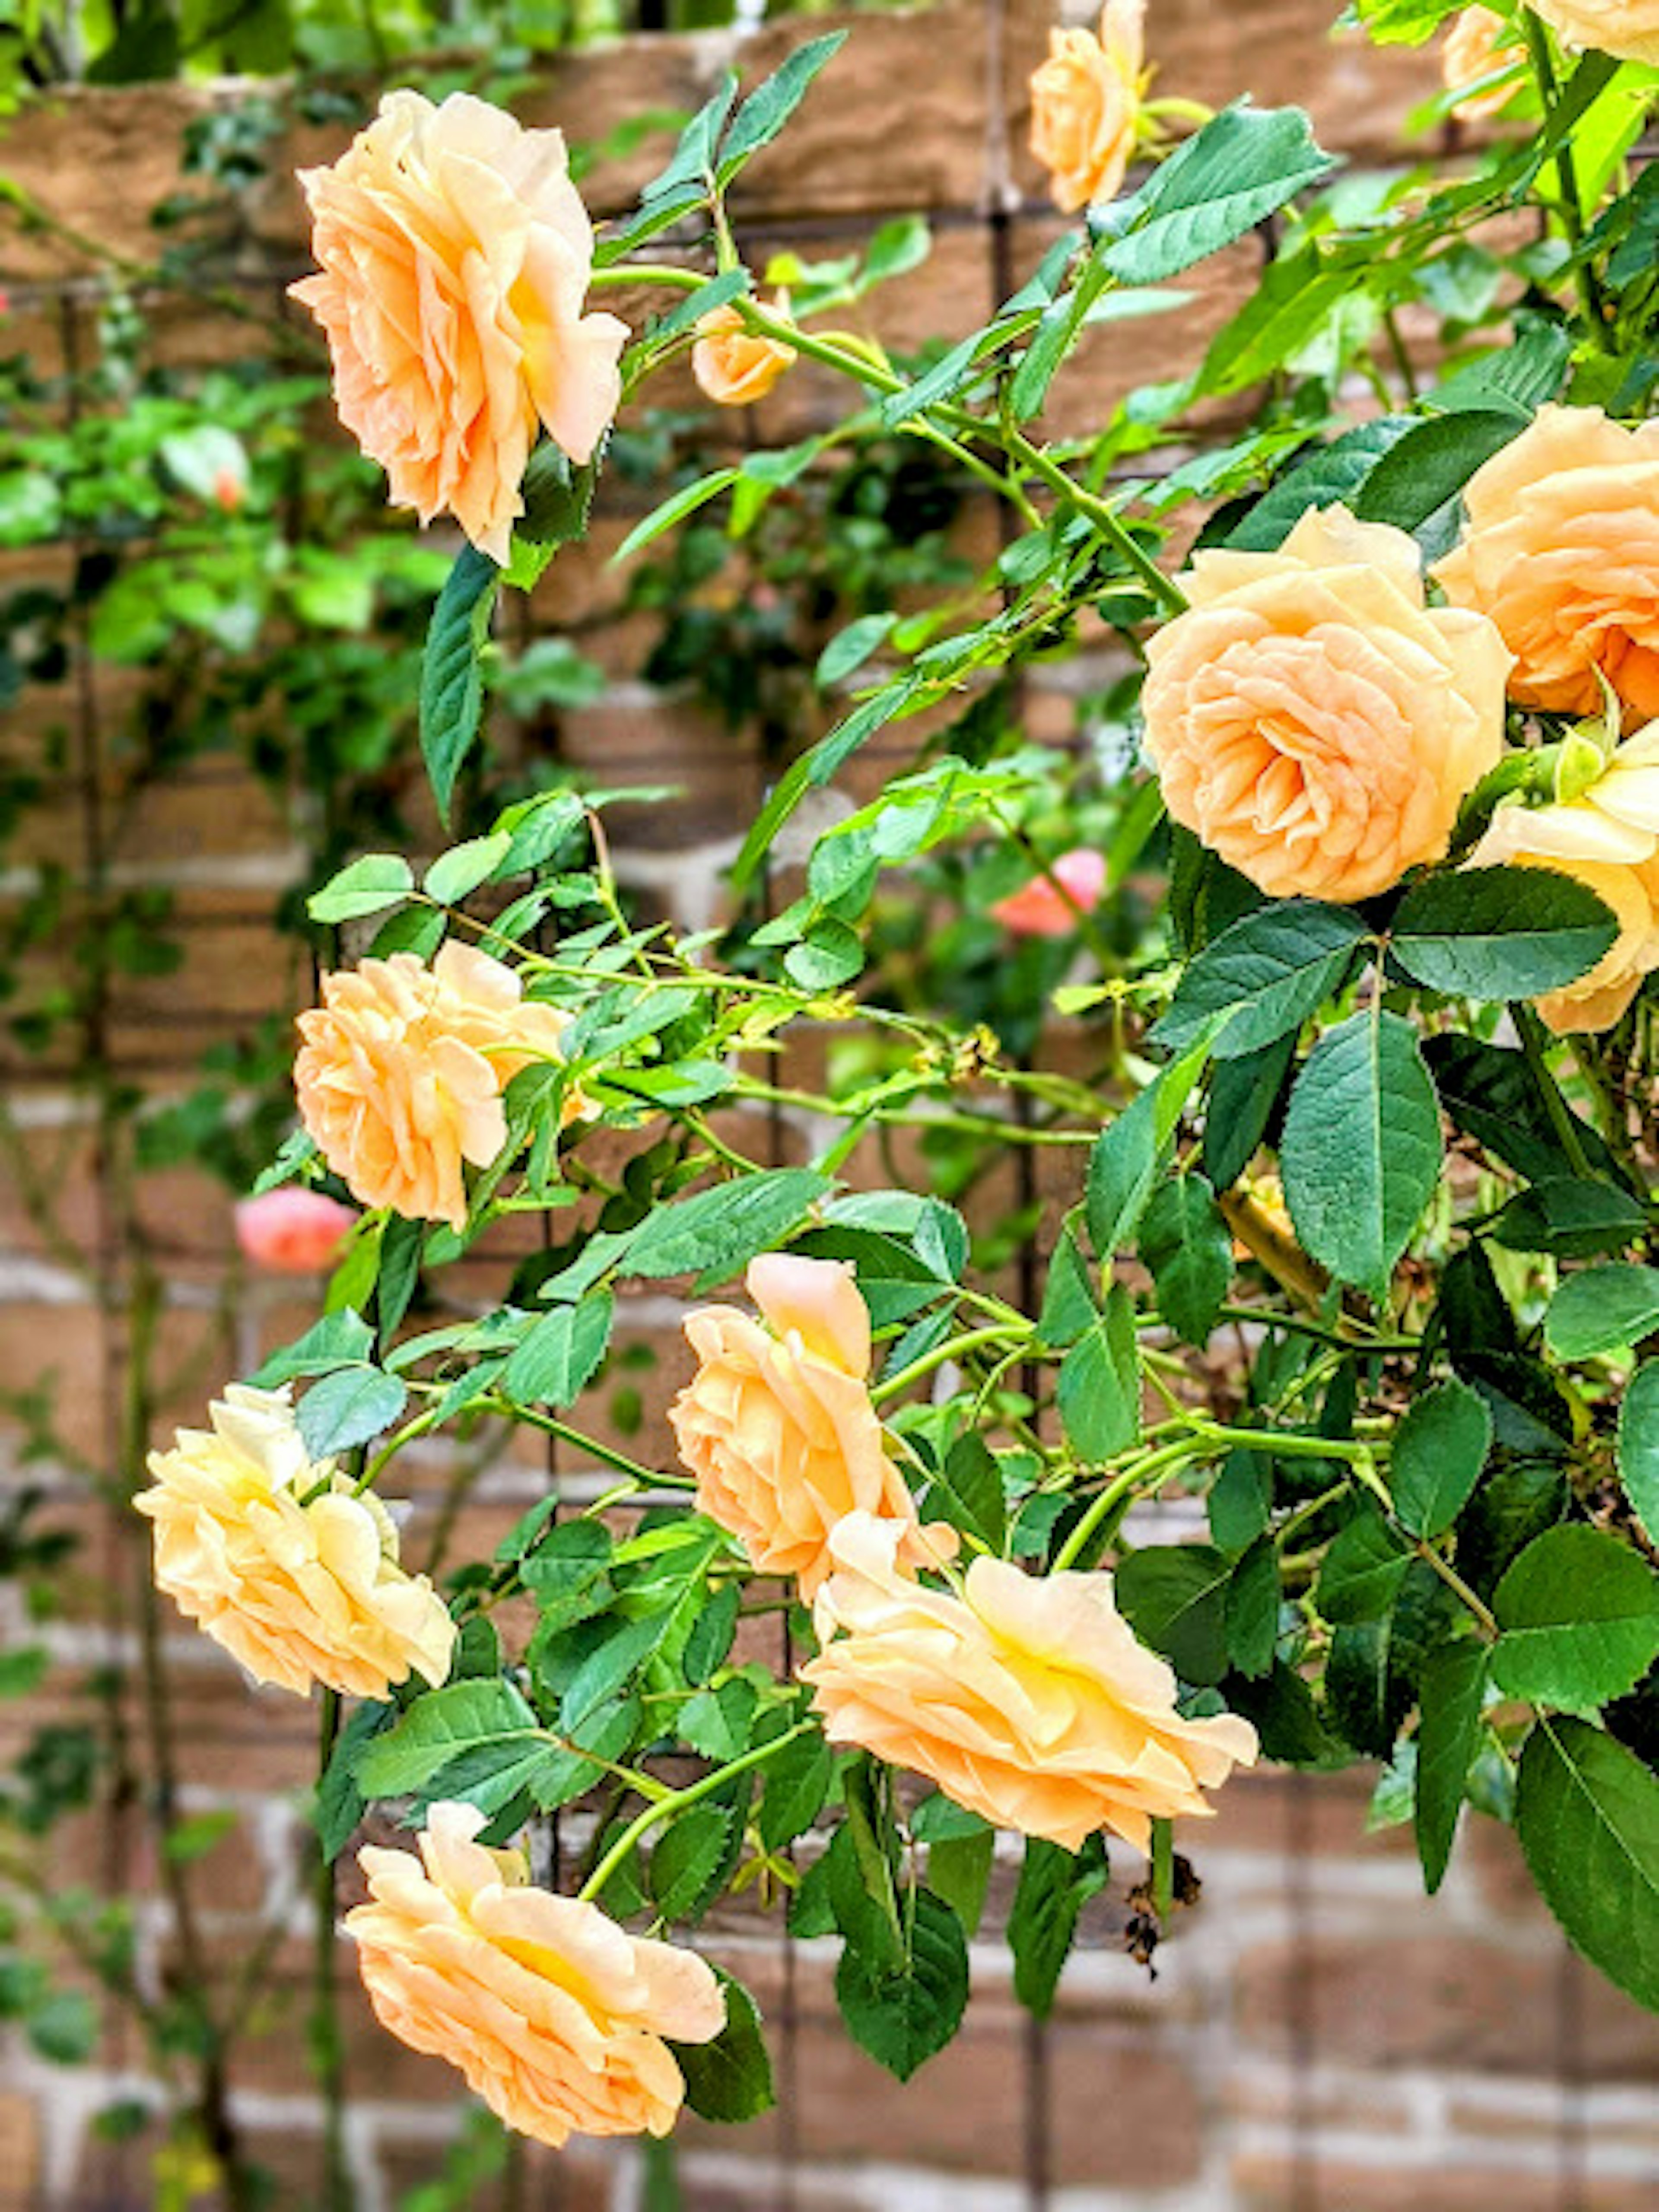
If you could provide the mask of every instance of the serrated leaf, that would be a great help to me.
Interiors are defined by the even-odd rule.
[[[738,1815],[732,1805],[706,1801],[679,1814],[661,1831],[651,1855],[647,1875],[650,1891],[663,1919],[668,1923],[695,1917],[720,1867]]]
[[[311,919],[320,923],[336,923],[373,915],[405,897],[415,887],[409,862],[400,855],[368,854],[354,860],[307,900],[307,910]]]
[[[1091,213],[1091,221],[1113,238],[1103,256],[1111,273],[1125,283],[1155,283],[1175,275],[1237,240],[1300,191],[1328,177],[1338,164],[1315,143],[1307,116],[1295,107],[1260,111],[1241,103],[1226,109],[1178,148],[1132,198]]]
[[[1114,1583],[1118,1606],[1139,1639],[1168,1657],[1183,1680],[1198,1686],[1220,1682],[1229,1668],[1225,1605],[1234,1564],[1225,1554],[1207,1545],[1149,1545],[1125,1558],[1118,1566]]]
[[[1638,1552],[1616,1537],[1578,1523],[1550,1529],[1529,1544],[1506,1571],[1493,1596],[1492,1607],[1502,1632],[1492,1655],[1493,1680],[1510,1697],[1571,1711],[1590,1711],[1633,1688],[1659,1655],[1659,1577]]]
[[[1492,1444],[1492,1416],[1477,1391],[1453,1380],[1414,1400],[1394,1433],[1389,1484],[1401,1524],[1415,1535],[1432,1539],[1450,1527],[1474,1490]]]
[[[684,2081],[686,2106],[702,2119],[717,2124],[737,2124],[754,2119],[772,2107],[776,2101],[771,2066],[757,2008],[746,1988],[715,1966],[726,1999],[726,2018],[718,2036],[703,2044],[669,2043]]]
[[[1375,1509],[1366,1503],[1334,1538],[1322,1566],[1316,1588],[1316,1602],[1321,1614],[1334,1626],[1364,1623],[1383,1618],[1393,1606],[1412,1558]]]
[[[1633,1346],[1659,1328],[1659,1270],[1634,1263],[1613,1263],[1571,1275],[1557,1290],[1546,1313],[1545,1336],[1550,1349],[1561,1359],[1574,1362]]]
[[[489,558],[469,544],[458,557],[435,604],[423,651],[419,696],[420,734],[422,755],[441,817],[447,822],[456,778],[479,730],[483,702],[482,655],[500,585],[501,571]]]
[[[1360,489],[1354,508],[1360,520],[1387,524],[1413,532],[1461,491],[1480,467],[1514,439],[1525,422],[1513,412],[1468,409],[1428,418],[1406,432],[1378,460]]]
[[[901,2081],[908,2081],[921,2064],[953,2039],[965,2009],[969,1982],[968,1948],[962,1926],[952,1909],[928,1890],[918,1889],[908,1901],[902,1957],[896,1968],[887,1969],[849,1942],[843,1950],[836,1977],[836,1994],[847,2028],[857,2045]]]
[[[1109,1870],[1104,1846],[1097,1836],[1075,1854],[1048,1840],[1029,1837],[1008,1923],[1007,1936],[1013,1960],[1015,1992],[1021,2003],[1039,2020],[1048,2018],[1083,1907],[1107,1885]]]
[[[569,1406],[591,1381],[605,1356],[612,1327],[615,1304],[608,1290],[590,1291],[576,1305],[558,1305],[536,1322],[515,1349],[500,1378],[500,1389],[517,1404],[549,1406],[556,1410]]]
[[[324,1316],[291,1345],[271,1353],[250,1380],[255,1387],[273,1390],[283,1382],[364,1361],[374,1346],[374,1332],[357,1310],[346,1307]]]
[[[1153,1276],[1158,1310],[1183,1340],[1202,1349],[1212,1332],[1232,1274],[1232,1238],[1210,1186],[1204,1176],[1188,1170],[1164,1182],[1152,1194],[1139,1228],[1139,1254]]]
[[[1369,932],[1350,911],[1302,899],[1268,905],[1237,921],[1195,956],[1183,975],[1170,1007],[1152,1031],[1152,1041],[1177,1050],[1194,1042],[1218,1014],[1229,1017],[1213,1039],[1212,1050],[1218,1060],[1242,1057],[1299,1028],[1331,996]]]
[[[403,1796],[420,1790],[443,1766],[459,1755],[478,1746],[519,1739],[538,1731],[536,1715],[520,1693],[503,1679],[456,1682],[420,1696],[392,1727],[368,1741],[356,1759],[356,1784],[367,1799]]]
[[[768,1764],[756,1825],[763,1849],[775,1851],[810,1828],[825,1802],[834,1775],[835,1756],[821,1735],[811,1731],[797,1740]]]
[[[1632,1377],[1620,1404],[1618,1425],[1618,1451],[1620,1479],[1627,1500],[1651,1540],[1659,1538],[1659,1362],[1648,1362],[1638,1367]]]
[[[1504,1206],[1487,1232],[1492,1241],[1510,1249],[1577,1258],[1622,1249],[1647,1232],[1650,1224],[1646,1211],[1630,1193],[1603,1182],[1560,1176],[1547,1178],[1520,1192]]]
[[[1265,1675],[1273,1665],[1277,1639],[1280,1594],[1278,1556],[1271,1539],[1263,1534],[1252,1543],[1233,1567],[1224,1599],[1224,1634],[1231,1665],[1248,1678]]]
[[[1518,1000],[1559,989],[1583,976],[1608,951],[1618,932],[1610,909],[1585,884],[1547,869],[1494,867],[1466,869],[1430,878],[1407,894],[1396,912],[1389,945],[1393,958],[1417,981],[1443,994],[1492,1000]]]
[[[841,29],[816,37],[794,50],[777,70],[745,99],[720,146],[718,179],[724,189],[748,159],[778,136],[818,75],[846,41],[848,31]]]
[[[978,1929],[982,1917],[995,1851],[995,1832],[988,1826],[968,1835],[943,1837],[929,1844],[927,1871],[928,1886],[956,1912],[970,1940]]]
[[[1141,1389],[1133,1304],[1124,1285],[1115,1283],[1108,1295],[1104,1313],[1072,1346],[1060,1364],[1057,1391],[1058,1407],[1066,1435],[1081,1458],[1092,1462],[1106,1460],[1133,1442],[1139,1432]]]
[[[453,848],[435,860],[427,872],[422,888],[428,896],[447,906],[457,903],[490,878],[512,850],[514,840],[509,831],[496,831]]]
[[[314,1461],[337,1456],[379,1436],[399,1417],[407,1401],[407,1387],[396,1376],[368,1366],[337,1370],[313,1384],[299,1401],[297,1422],[309,1456]]]
[[[1577,1948],[1638,2003],[1659,2012],[1659,1780],[1624,1746],[1582,1720],[1545,1717],[1529,1735],[1520,1762],[1516,1821],[1523,1853],[1540,1893]]]
[[[1436,1893],[1447,1870],[1469,1771],[1480,1741],[1481,1713],[1488,1667],[1487,1648],[1470,1638],[1444,1644],[1429,1660],[1420,1685],[1414,1820],[1417,1844],[1428,1893]]]
[[[757,1254],[780,1243],[831,1188],[830,1178],[804,1169],[781,1168],[747,1176],[676,1201],[651,1215],[630,1240],[623,1266],[629,1274],[654,1279],[693,1272],[714,1281],[731,1276]]]
[[[1287,1202],[1304,1249],[1333,1275],[1382,1300],[1393,1270],[1439,1182],[1443,1147],[1435,1092],[1411,1024],[1375,1006],[1352,1017],[1321,1038],[1294,1083],[1286,1115],[1280,1158]]]
[[[630,531],[611,557],[611,566],[620,566],[731,486],[740,474],[736,466],[724,466],[711,472],[665,500]]]

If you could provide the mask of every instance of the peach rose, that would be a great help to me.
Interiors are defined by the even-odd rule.
[[[872,1358],[869,1313],[848,1264],[775,1253],[751,1262],[744,1282],[767,1326],[730,1307],[714,1306],[690,1314],[684,1324],[699,1369],[668,1411],[681,1458],[697,1479],[696,1507],[738,1538],[758,1571],[794,1576],[809,1598],[830,1570],[827,1540],[842,1517],[859,1508],[891,1525],[906,1565],[921,1565],[954,1552],[955,1536],[947,1528],[921,1528],[908,1488],[886,1451],[883,1431],[866,1385]]]
[[[729,303],[703,316],[696,325],[697,338],[692,351],[692,369],[696,383],[706,396],[718,404],[734,407],[751,404],[764,398],[798,357],[794,348],[746,328],[737,306]],[[770,310],[774,316],[787,319],[787,301],[781,295]]]
[[[1516,804],[1500,805],[1469,859],[1471,866],[1513,865],[1548,868],[1581,881],[1610,908],[1620,931],[1608,951],[1583,977],[1534,1002],[1544,1024],[1557,1034],[1604,1030],[1621,1018],[1647,975],[1659,967],[1659,725],[1656,723],[1617,748],[1600,777],[1571,801],[1536,807]]]
[[[507,114],[467,94],[453,93],[438,107],[411,89],[385,96],[378,116],[334,166],[301,172],[321,271],[291,288],[322,324],[331,353],[340,419],[387,473],[392,501],[415,507],[423,522],[448,511],[481,551],[505,563],[514,520],[524,511],[520,490],[538,422],[573,461],[588,461],[620,401],[619,356],[629,331],[613,314],[581,313],[593,263],[592,225],[571,179],[562,132],[524,130]]]
[[[303,1042],[294,1070],[301,1115],[327,1163],[364,1204],[464,1229],[468,1213],[462,1163],[487,1167],[499,1156],[507,1135],[502,1094],[512,1076],[535,1060],[557,1060],[568,1016],[550,1006],[523,1000],[520,979],[510,968],[477,950],[451,940],[429,968],[414,953],[396,953],[323,978],[323,1006],[297,1018]],[[567,1121],[586,1109],[574,1091],[564,1102]]]
[[[1120,188],[1135,143],[1146,76],[1143,66],[1145,0],[1106,0],[1097,34],[1081,28],[1050,30],[1048,58],[1031,75],[1031,151],[1050,174],[1052,198],[1060,211],[1069,213],[1088,204],[1111,198]]]
[[[1054,939],[1072,936],[1079,926],[1079,908],[1085,916],[1097,905],[1106,886],[1108,870],[1103,854],[1081,847],[1060,856],[1051,864],[1048,873],[1036,876],[1015,892],[990,906],[990,915],[1012,935]]]
[[[455,1636],[453,1621],[426,1577],[410,1577],[398,1566],[397,1532],[381,1504],[325,1462],[310,1461],[286,1389],[271,1392],[237,1384],[210,1407],[210,1431],[180,1430],[172,1449],[149,1455],[155,1486],[135,1498],[135,1507],[153,1522],[156,1585],[258,1680],[307,1695],[314,1681],[351,1696],[381,1699],[414,1670],[435,1687],[447,1678]]]
[[[929,1777],[951,1799],[1000,1826],[1045,1838],[1073,1850],[1103,1826],[1144,1851],[1152,1818],[1210,1813],[1200,1791],[1224,1783],[1235,1764],[1253,1764],[1258,1746],[1251,1724],[1235,1716],[1187,1721],[1176,1711],[1176,1678],[1164,1661],[1139,1644],[1115,1608],[1109,1575],[1066,1571],[1034,1578],[1005,1560],[981,1555],[968,1568],[960,1596],[930,1590],[898,1572],[896,1531],[866,1514],[843,1521],[830,1538],[835,1566],[814,1607],[821,1654],[802,1668],[830,1741],[858,1745],[891,1764]]]
[[[358,1217],[354,1211],[322,1193],[296,1186],[284,1186],[242,1200],[234,1208],[236,1241],[243,1255],[258,1266],[273,1273],[312,1274],[331,1267]]]
[[[1555,31],[1564,46],[1571,49],[1594,48],[1620,59],[1659,66],[1659,0],[1529,0],[1534,12]]]
[[[1171,816],[1268,895],[1355,902],[1392,886],[1409,867],[1443,858],[1462,800],[1499,757],[1504,735],[1504,679],[1510,659],[1495,626],[1477,613],[1426,608],[1414,541],[1391,526],[1361,523],[1337,505],[1304,514],[1278,553],[1200,551],[1186,580],[1190,606],[1151,639],[1143,705],[1146,744]]]
[[[486,1815],[466,1804],[441,1802],[432,1804],[415,1855],[367,1846],[358,1855],[372,1900],[345,1915],[344,1929],[357,1943],[362,1978],[380,2023],[410,2048],[446,2059],[507,2126],[557,2148],[574,2133],[596,2136],[669,2133],[684,2099],[684,2075],[665,2040],[699,2044],[716,2038],[725,2023],[726,2000],[712,1968],[689,1949],[629,1936],[592,1904],[530,1886],[524,1854],[487,1848],[476,1841]]]
[[[1448,91],[1458,92],[1522,58],[1523,52],[1514,26],[1493,9],[1478,5],[1465,8],[1455,18],[1446,38],[1442,52],[1443,81]],[[1458,100],[1451,111],[1461,120],[1475,121],[1505,106],[1516,87],[1511,81]]]
[[[1639,718],[1659,716],[1659,422],[1627,429],[1595,408],[1547,405],[1520,434],[1476,471],[1463,492],[1468,520],[1462,542],[1437,567],[1435,576],[1455,606],[1478,610],[1495,622],[1516,659],[1510,692],[1523,706],[1588,715],[1601,711],[1598,672]]]

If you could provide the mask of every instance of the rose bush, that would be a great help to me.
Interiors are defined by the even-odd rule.
[[[878,278],[880,258],[792,276],[787,319],[743,261],[726,198],[840,43],[815,40],[742,103],[724,86],[631,216],[592,246],[555,145],[467,106],[388,111],[312,193],[345,414],[404,497],[467,531],[428,638],[422,744],[445,815],[479,735],[490,613],[582,532],[614,397],[697,348],[716,399],[796,353],[846,380],[850,439],[872,422],[951,455],[1010,518],[993,566],[915,616],[862,613],[818,660],[827,727],[777,778],[732,866],[732,928],[687,942],[628,913],[596,803],[552,787],[481,817],[419,877],[405,854],[362,854],[313,896],[315,921],[377,929],[300,1023],[299,1126],[264,1182],[342,1185],[366,1207],[319,1322],[260,1370],[258,1448],[187,1435],[156,1463],[157,1573],[251,1666],[364,1698],[331,1744],[318,1814],[325,1857],[387,1803],[427,1820],[422,1862],[368,1851],[373,1902],[351,1917],[372,2000],[392,2033],[453,2059],[511,2124],[537,2134],[661,2130],[679,2105],[741,2119],[772,2094],[753,2003],[623,1919],[694,1927],[730,1886],[783,1898],[796,1932],[842,1940],[836,1989],[849,2033],[903,2075],[956,2033],[1000,1828],[1021,1839],[1015,1986],[1044,2012],[1108,1848],[1145,1852],[1141,1951],[1178,1907],[1172,1823],[1207,1814],[1238,1765],[1383,1763],[1375,1816],[1410,1822],[1428,1889],[1439,1887],[1466,1817],[1505,1819],[1572,1942],[1639,2002],[1659,2006],[1659,1783],[1650,1765],[1659,1639],[1659,1275],[1652,1259],[1656,927],[1653,649],[1651,210],[1621,179],[1652,85],[1598,52],[1576,63],[1528,16],[1519,120],[1448,184],[1323,196],[1333,168],[1297,110],[1179,112],[1192,135],[1116,200],[1143,89],[1139,12],[1122,7],[1085,48],[1062,40],[1033,91],[1064,206],[1091,206],[983,329],[913,371],[817,318]],[[373,1501],[409,1446],[493,1421],[553,1436],[591,1486],[548,1498],[446,1589],[465,1675],[448,1684],[429,1592],[396,1567]],[[1146,298],[1278,216],[1262,284],[1188,379],[1138,392],[1086,441],[1042,437],[1049,388],[1119,292]],[[689,1301],[673,1455],[636,1458],[586,1413],[630,1284]],[[1083,635],[1116,641],[1140,757],[1030,743],[1013,679]],[[950,1197],[1038,1147],[1055,1162],[1048,1245],[1018,1291]],[[623,560],[724,497],[737,538],[823,458],[818,437],[678,484],[629,533]],[[529,1889],[495,1847],[581,1800],[591,1812],[562,1898]],[[416,1302],[520,1215],[548,1233],[458,1320]],[[868,801],[791,820],[871,738],[914,718],[925,733]],[[609,283],[658,289],[670,303],[629,348],[581,301]],[[1194,455],[1191,410],[1261,384],[1258,410]],[[902,884],[957,896],[956,921],[890,925]],[[1061,1066],[1034,1051],[1033,990],[1083,1041]],[[1426,38],[1449,9],[1377,0],[1378,33]],[[783,1161],[756,1155],[757,1116],[787,1107],[802,1144]],[[1443,356],[1413,362],[1403,306],[1441,315]],[[1146,1509],[1178,1492],[1205,1528],[1160,1543]],[[827,1073],[784,1080],[780,1049],[803,1040]],[[1163,888],[1152,935],[1123,930],[1149,880]],[[703,1299],[741,1278],[760,1316]],[[1512,245],[1529,197],[1550,236]]]

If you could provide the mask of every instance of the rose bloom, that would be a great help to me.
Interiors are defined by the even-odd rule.
[[[1605,1030],[1621,1018],[1647,975],[1659,966],[1659,723],[1617,747],[1602,774],[1573,800],[1540,807],[1500,805],[1470,858],[1470,865],[1540,866],[1571,876],[1589,888],[1611,909],[1620,931],[1611,948],[1594,967],[1574,982],[1534,1002],[1547,1026],[1558,1034]]]
[[[297,1018],[303,1042],[294,1070],[301,1115],[328,1164],[364,1204],[464,1229],[468,1213],[462,1163],[487,1167],[499,1156],[507,1135],[502,1094],[512,1076],[535,1060],[557,1060],[568,1017],[556,1008],[525,1000],[516,972],[474,948],[453,941],[444,945],[429,969],[414,953],[396,953],[323,978],[323,1006]],[[567,1121],[586,1109],[574,1091],[564,1101]]]
[[[1455,19],[1442,52],[1443,80],[1448,91],[1455,92],[1489,76],[1520,58],[1521,51],[1515,27],[1492,9],[1479,5],[1465,8]],[[1513,82],[1493,87],[1455,103],[1451,112],[1461,120],[1475,121],[1505,106],[1516,88]]]
[[[1594,48],[1618,58],[1659,66],[1659,0],[1530,0],[1535,13],[1555,31],[1564,45],[1571,49]]]
[[[1143,705],[1146,744],[1171,816],[1267,895],[1354,902],[1389,888],[1410,867],[1443,857],[1462,800],[1501,755],[1508,653],[1493,623],[1472,611],[1426,608],[1414,541],[1391,526],[1362,523],[1336,506],[1304,514],[1279,552],[1200,551],[1185,580],[1190,605],[1151,639]]]
[[[718,404],[734,407],[752,404],[766,396],[798,357],[795,349],[777,340],[746,329],[738,307],[728,303],[700,319],[691,358],[694,378],[705,395]],[[770,312],[787,319],[787,302],[781,295]]]
[[[1104,856],[1089,848],[1079,847],[1057,858],[1046,874],[1036,876],[1014,893],[992,904],[989,915],[1014,936],[1059,939],[1072,935],[1079,925],[1079,908],[1085,916],[1097,905],[1105,888],[1108,872]]]
[[[1139,1644],[1115,1607],[1109,1575],[1065,1571],[1035,1578],[1000,1559],[978,1556],[968,1568],[960,1596],[927,1589],[900,1571],[893,1528],[860,1513],[844,1521],[830,1538],[835,1566],[814,1607],[821,1654],[802,1668],[829,1737],[929,1778],[951,1799],[1000,1826],[1047,1838],[1073,1851],[1103,1826],[1145,1851],[1152,1818],[1211,1813],[1200,1792],[1220,1785],[1236,1764],[1253,1764],[1258,1748],[1253,1727],[1237,1716],[1187,1721],[1176,1711],[1176,1680],[1167,1662]]]
[[[1143,65],[1144,0],[1106,0],[1097,35],[1082,28],[1052,28],[1048,56],[1030,77],[1032,118],[1030,143],[1033,155],[1050,173],[1051,194],[1057,207],[1067,214],[1091,202],[1109,199],[1119,190],[1134,146],[1146,78]]]
[[[810,1598],[830,1568],[828,1538],[842,1517],[858,1509],[890,1524],[906,1565],[919,1565],[952,1554],[956,1538],[945,1527],[921,1528],[909,1490],[890,1457],[866,1383],[872,1357],[869,1312],[847,1263],[775,1253],[751,1262],[744,1283],[766,1325],[732,1308],[715,1305],[689,1315],[684,1328],[700,1365],[668,1411],[682,1461],[697,1478],[696,1507],[738,1538],[757,1571],[796,1577]]]
[[[312,1274],[330,1267],[337,1256],[343,1240],[358,1219],[356,1212],[322,1193],[294,1185],[271,1190],[239,1202],[234,1209],[235,1236],[242,1254],[257,1266],[272,1273]]]
[[[481,551],[505,563],[514,520],[524,511],[520,489],[538,422],[573,461],[588,461],[620,401],[619,355],[629,331],[613,314],[581,313],[593,263],[592,225],[571,179],[562,132],[524,130],[508,115],[470,94],[453,93],[438,108],[416,91],[397,90],[383,98],[378,116],[335,165],[300,173],[313,221],[313,251],[322,270],[291,288],[322,324],[331,353],[340,419],[386,472],[393,502],[415,507],[423,522],[447,511]]]
[[[344,1929],[357,1942],[362,1978],[379,2021],[404,2044],[457,2066],[474,2091],[508,2127],[557,2148],[574,2133],[596,2136],[668,2133],[684,2100],[684,2076],[665,2039],[697,2045],[720,2034],[726,2004],[714,1972],[691,1950],[629,1936],[593,1905],[530,1886],[523,1853],[487,1848],[476,1841],[486,1815],[465,1804],[441,1802],[431,1805],[415,1855],[367,1846],[358,1854],[372,1900],[345,1915]]]
[[[1480,611],[1495,622],[1516,659],[1510,693],[1521,705],[1586,715],[1601,710],[1598,672],[1638,718],[1659,716],[1659,422],[1626,429],[1596,408],[1547,405],[1516,438],[1478,470],[1463,492],[1468,520],[1462,543],[1436,568],[1436,576],[1453,605]]]
[[[411,1577],[398,1566],[396,1530],[380,1502],[325,1462],[310,1461],[286,1389],[274,1393],[234,1383],[210,1409],[210,1431],[179,1430],[173,1449],[149,1455],[155,1486],[135,1498],[135,1508],[153,1522],[156,1586],[259,1680],[307,1695],[314,1681],[348,1695],[381,1699],[414,1670],[435,1687],[447,1677],[455,1636],[453,1621],[426,1577]]]

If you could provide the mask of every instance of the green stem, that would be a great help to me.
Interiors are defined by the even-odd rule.
[[[1167,1927],[1173,1908],[1174,1870],[1173,1830],[1171,1820],[1163,1817],[1154,1818],[1151,1825],[1151,1881],[1152,1908],[1160,1923]]]
[[[649,1468],[613,1448],[551,1417],[492,1395],[483,1401],[487,1409],[513,1421],[530,1425],[573,1446],[599,1463],[630,1477],[642,1488],[696,1488],[695,1477]]]
[[[1098,1493],[1071,1532],[1053,1562],[1053,1573],[1069,1570],[1084,1553],[1115,1509],[1133,1496],[1142,1483],[1153,1475],[1166,1477],[1194,1455],[1190,1440],[1184,1438],[1133,1463]]]
[[[1168,615],[1184,612],[1188,601],[1177,583],[1165,574],[1137,541],[1109,504],[1083,487],[1018,430],[1007,432],[1008,451],[1060,495],[1079,509],[1112,544]]]
[[[1517,1004],[1512,1011],[1526,1060],[1542,1098],[1550,1122],[1576,1175],[1589,1180],[1594,1175],[1583,1146],[1580,1128],[1547,1063],[1543,1025],[1532,1006]]]
[[[1583,313],[1597,348],[1606,353],[1613,349],[1595,273],[1584,255],[1585,224],[1571,136],[1558,149],[1554,161],[1560,188],[1560,209],[1564,227],[1573,252],[1575,279]],[[1559,102],[1559,88],[1547,32],[1539,16],[1528,7],[1522,7],[1520,21],[1543,109],[1544,127],[1547,130]]]
[[[815,1725],[805,1720],[781,1735],[701,1778],[699,1781],[657,1801],[635,1817],[602,1857],[577,1893],[580,1901],[592,1902],[599,1896],[611,1879],[653,1827],[706,1796],[734,1776],[763,1764]]]
[[[872,1401],[878,1403],[890,1398],[949,1362],[993,1343],[1006,1342],[1016,1332],[1006,1323],[977,1329],[951,1339],[915,1360],[894,1376],[877,1385],[871,1393]]]
[[[335,1922],[337,1902],[334,1867],[319,1839],[314,1893],[314,1947],[310,2044],[313,2071],[324,2106],[323,2162],[323,2203],[325,2212],[351,2212],[352,2191],[344,2139],[345,2104],[344,2045],[340,2024],[335,1967]],[[338,1692],[325,1687],[321,1695],[319,1755],[319,1780],[330,1763],[340,1726],[341,1700]]]

